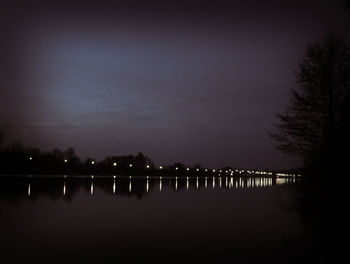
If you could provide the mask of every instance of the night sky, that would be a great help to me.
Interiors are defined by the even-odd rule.
[[[266,131],[274,131],[275,113],[283,111],[290,101],[290,88],[295,87],[295,72],[308,44],[331,30],[344,34],[348,33],[350,16],[344,0],[314,1],[217,1],[116,1],[112,4],[104,1],[91,2],[85,1],[60,1],[47,3],[35,1],[11,1],[1,4],[0,13],[1,52],[0,57],[0,129],[4,130],[7,142],[15,140],[48,150],[57,147],[64,149],[72,145],[81,157],[90,156],[100,158],[110,155],[145,153],[158,164],[168,164],[179,161],[189,165],[199,163],[204,167],[216,167],[226,165],[237,167],[281,169],[301,166],[300,160],[281,153],[274,149],[274,143]]]

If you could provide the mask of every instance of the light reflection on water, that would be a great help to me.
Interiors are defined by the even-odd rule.
[[[66,193],[66,182],[64,182],[63,189],[63,194],[65,197]]]
[[[128,177],[118,176],[108,177],[90,176],[89,187],[89,191],[90,195],[94,195],[96,190],[104,189],[108,185],[113,194],[122,194],[128,193],[132,195],[136,194],[140,197],[153,191],[156,184],[158,189],[161,193],[164,189],[168,190],[172,190],[176,192],[184,189],[187,190],[198,191],[208,189],[208,181],[211,181],[211,190],[238,189],[263,188],[277,185],[292,184],[296,182],[296,178],[291,177],[287,178],[257,177],[228,177],[222,178],[221,176],[217,177],[197,177],[188,177],[190,176],[182,177],[135,177],[130,176]],[[61,189],[60,193],[64,196],[70,196],[75,191],[73,190],[68,191],[69,186],[73,183],[83,186],[86,181],[86,177],[77,177],[71,176],[67,177],[57,177],[53,179],[41,177],[30,177],[23,177],[26,188],[26,195],[28,198],[33,196],[37,192],[41,192],[45,187],[44,185],[52,181],[53,186],[56,180],[61,182],[57,184],[57,188]],[[33,194],[33,186],[35,186],[35,191]],[[118,182],[118,191],[117,188],[117,180]],[[138,186],[144,186],[141,188]]]
[[[258,261],[267,249],[276,254],[273,246],[286,236],[297,234],[298,228],[276,204],[272,195],[276,189],[271,187],[294,183],[294,178],[279,178],[209,177],[163,177],[128,177],[114,176],[108,177],[92,176],[80,177],[37,177],[0,180],[0,202],[12,198],[21,205],[9,210],[12,228],[6,231],[5,227],[1,234],[3,238],[24,241],[16,250],[20,251],[35,252],[37,244],[52,254],[56,254],[55,249],[61,250],[67,254],[75,254],[76,259],[84,258],[88,264],[91,257],[80,252],[88,252],[93,256],[108,255],[108,250],[118,258],[118,253],[123,257],[133,257],[138,254],[142,257],[148,253],[153,257],[159,252],[155,249],[160,249],[159,254],[173,257],[174,251],[185,256],[194,256],[194,251],[201,250],[202,254],[195,254],[204,264],[208,255],[213,258],[211,263],[220,262],[222,256],[232,257],[228,263],[243,263],[246,257],[243,252],[250,258],[254,253],[256,243],[262,248],[256,255]],[[30,219],[24,221],[29,207],[31,214]],[[31,242],[32,233],[37,231],[35,237],[36,244]],[[185,263],[187,259],[181,258],[175,263]],[[103,259],[95,259],[95,263],[104,263]],[[268,260],[265,254],[262,258],[261,263]],[[5,251],[7,258],[15,256]],[[19,263],[24,263],[20,256],[14,255],[20,259]],[[187,263],[197,263],[194,258]],[[69,250],[78,246],[80,250]],[[243,257],[234,262],[236,256]],[[265,228],[259,227],[262,222]],[[246,251],[240,251],[245,247]]]

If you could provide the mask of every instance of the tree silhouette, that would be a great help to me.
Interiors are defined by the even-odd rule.
[[[348,121],[347,108],[348,108],[350,84],[350,55],[349,48],[345,42],[339,37],[334,34],[330,34],[321,40],[309,45],[305,55],[299,66],[299,70],[296,74],[298,87],[292,90],[292,96],[291,103],[284,113],[276,114],[279,121],[277,125],[278,132],[269,134],[277,141],[277,148],[284,152],[301,156],[304,161],[305,167],[315,171],[328,173],[334,169],[335,161],[335,152],[339,150],[342,143],[345,138],[341,136],[344,130],[344,123]]]

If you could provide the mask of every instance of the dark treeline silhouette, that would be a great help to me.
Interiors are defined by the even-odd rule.
[[[148,157],[139,152],[137,155],[113,156],[109,156],[99,162],[93,158],[88,158],[83,160],[77,156],[75,149],[71,147],[63,151],[57,148],[50,151],[42,151],[38,148],[26,147],[19,143],[12,143],[6,146],[0,146],[0,174],[22,174],[45,175],[63,175],[61,174],[78,175],[94,174],[105,175],[139,175],[152,174],[156,173],[155,167],[153,161]]]
[[[290,105],[284,113],[277,115],[279,122],[277,126],[278,131],[270,134],[278,143],[277,148],[287,153],[298,155],[303,158],[304,164],[303,173],[306,177],[298,190],[296,202],[294,206],[298,211],[304,223],[307,235],[312,247],[311,253],[312,259],[315,263],[345,263],[344,233],[346,213],[345,209],[345,184],[338,184],[344,182],[350,156],[350,132],[349,128],[350,118],[350,47],[343,39],[332,32],[324,38],[309,45],[296,75],[298,87],[292,90],[292,97]]]
[[[290,105],[284,113],[276,114],[279,121],[276,133],[271,133],[272,138],[278,142],[277,148],[286,153],[297,155],[303,157],[305,174],[310,178],[318,177],[315,182],[322,183],[320,178],[332,175],[338,179],[342,176],[341,172],[348,167],[350,154],[349,145],[350,97],[350,49],[348,44],[340,37],[332,32],[323,39],[310,44],[296,74],[298,86],[292,90],[292,96]]]
[[[248,170],[234,169],[227,166],[217,169],[204,168],[200,165],[188,166],[180,162],[176,162],[170,165],[161,165],[156,167],[152,159],[140,152],[135,155],[109,156],[99,161],[93,158],[80,159],[72,146],[63,151],[57,148],[50,151],[42,151],[38,148],[26,147],[17,142],[2,146],[0,141],[0,175],[62,175],[114,175],[153,176],[195,176],[221,176],[227,175],[236,176],[254,176],[256,171],[258,177],[262,175],[259,170]],[[263,175],[268,176],[276,176],[277,171],[264,170]],[[296,170],[283,171],[290,176],[298,174]],[[4,133],[0,133],[1,138]]]

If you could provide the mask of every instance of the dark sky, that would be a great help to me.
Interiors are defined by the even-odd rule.
[[[330,30],[346,34],[349,27],[349,12],[343,0],[278,1],[217,1],[116,1],[112,4],[105,1],[60,1],[47,3],[35,1],[11,1],[2,4],[0,11],[1,52],[0,57],[0,129],[4,130],[8,141],[15,140],[45,149],[75,147],[79,155],[101,158],[107,155],[134,154],[141,151],[148,155],[158,164],[167,164],[178,161],[190,164],[199,163],[207,167],[225,165],[254,168],[287,168],[299,166],[301,161],[276,151],[266,131],[274,129],[275,113],[283,111],[289,102],[291,88],[295,86],[295,71],[308,43],[322,36]]]

